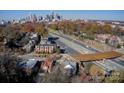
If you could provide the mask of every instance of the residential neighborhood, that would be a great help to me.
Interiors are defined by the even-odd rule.
[[[0,22],[0,78],[0,82],[11,83],[120,83],[124,82],[124,37],[123,39],[124,31],[124,20],[120,20],[94,19],[84,19],[80,18],[76,19],[67,18],[66,17],[58,13],[64,13],[60,11],[56,12],[41,11],[39,10],[40,15],[36,13],[37,14],[31,14],[25,17],[26,16],[16,19],[6,20],[3,18]],[[29,11],[23,11],[27,13]],[[74,11],[75,15],[77,13]],[[80,12],[83,14],[83,11]],[[48,12],[48,14],[44,14]]]

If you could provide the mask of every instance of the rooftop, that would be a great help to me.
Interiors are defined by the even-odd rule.
[[[27,59],[29,60],[25,60],[19,63],[18,66],[22,68],[33,68],[37,62],[37,60],[35,59]]]
[[[114,58],[122,56],[123,54],[120,53],[115,51],[112,51],[108,52],[101,53],[87,54],[78,54],[73,56],[76,60],[85,62],[94,61],[106,59]]]

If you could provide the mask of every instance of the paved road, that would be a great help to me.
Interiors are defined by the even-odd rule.
[[[91,47],[87,47],[87,46],[75,40],[73,40],[70,38],[64,35],[62,35],[50,33],[50,35],[57,37],[59,37],[59,42],[63,43],[63,44],[72,49],[75,51],[76,51],[82,54],[87,53],[93,53],[98,52],[100,51]],[[121,63],[120,65],[121,61],[119,64],[118,60],[113,60],[115,59],[111,60],[107,60],[104,62],[100,62],[102,61],[98,62],[100,61],[94,62],[94,63],[100,66],[104,69],[117,70],[124,70],[124,65],[123,67]]]
[[[78,52],[66,45],[58,39],[57,41],[56,39],[57,46],[58,44],[61,48],[65,49],[65,53],[69,54],[70,55],[78,54],[80,52]],[[49,35],[50,37],[54,35]]]
[[[76,40],[72,40],[71,37],[68,36],[66,36],[64,34],[62,34],[62,37],[64,37],[65,39],[67,39],[85,48],[86,51],[88,51],[88,53],[96,53],[96,52],[102,52],[101,50],[98,50],[99,49],[93,48],[89,46],[87,47],[88,46]],[[120,65],[120,68],[121,66],[124,66],[124,61],[120,59],[117,59],[117,58],[116,59],[106,60],[114,64],[116,64],[119,66]],[[122,49],[120,50],[122,53],[124,53],[124,49]],[[90,50],[89,52],[88,50]],[[86,49],[87,49],[87,50]]]
[[[95,48],[89,47],[91,46],[88,47],[80,42],[79,42],[75,40],[76,41],[73,40],[74,43],[78,44],[87,49],[91,51],[90,52],[92,51],[94,53],[98,52],[102,52],[102,51]],[[120,59],[114,58],[116,59],[106,60],[114,64],[116,64],[116,62],[119,67],[119,65],[124,66],[124,61]],[[72,40],[67,36],[63,35],[63,37],[69,40]],[[124,49],[121,49],[120,52],[123,53],[124,53]]]
[[[58,40],[56,42],[60,47],[61,45],[61,48],[65,49],[65,53],[69,54],[70,55],[78,54],[78,52],[71,48],[67,46],[62,42]]]
[[[78,44],[87,49],[90,50],[91,53],[91,51],[95,53],[96,52],[102,52],[102,51],[95,48],[93,48],[89,46],[88,47],[80,42],[79,42],[75,40],[73,40],[74,43]],[[122,66],[124,66],[124,61],[120,59],[114,58],[116,59],[106,60],[113,63],[114,62]],[[64,35],[62,36],[67,39],[73,41],[68,37]],[[123,54],[124,53],[124,49],[121,49],[119,52]]]

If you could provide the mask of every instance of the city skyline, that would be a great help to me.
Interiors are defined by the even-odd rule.
[[[86,19],[101,20],[111,20],[120,21],[124,21],[124,11],[122,10],[0,10],[0,20],[11,20],[15,19],[18,20],[18,19],[26,17],[32,14],[36,14],[38,16],[46,16],[48,14],[52,14],[50,13],[54,12],[62,16],[64,17],[62,18],[69,19]]]

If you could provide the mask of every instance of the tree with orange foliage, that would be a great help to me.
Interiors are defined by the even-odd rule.
[[[34,29],[34,24],[32,23],[26,23],[22,25],[22,29],[21,30],[25,32],[34,32],[35,28]]]
[[[48,31],[44,25],[42,24],[36,24],[35,27],[35,32],[37,32],[40,36],[44,37],[48,36]]]
[[[102,30],[103,28],[103,33],[111,34],[112,32],[112,28],[109,24],[105,24],[104,26],[103,24]]]

